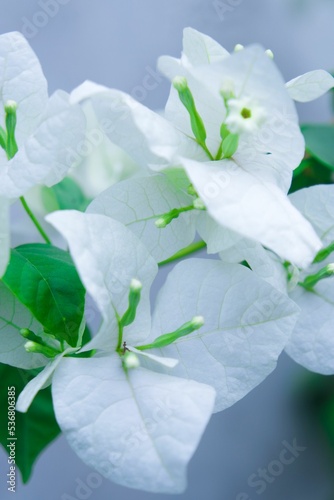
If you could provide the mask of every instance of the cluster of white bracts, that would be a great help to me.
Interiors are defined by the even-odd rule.
[[[57,420],[73,449],[87,463],[109,479],[128,486],[154,492],[179,493],[186,487],[185,470],[213,411],[223,410],[238,401],[271,373],[284,348],[298,362],[320,373],[334,373],[334,337],[330,328],[334,317],[334,288],[332,279],[322,282],[312,291],[288,286],[283,261],[289,261],[301,275],[311,273],[316,252],[334,240],[334,186],[317,186],[288,197],[292,174],[304,156],[304,145],[293,100],[314,100],[333,86],[333,78],[324,71],[315,71],[285,84],[272,59],[258,45],[230,54],[210,38],[192,29],[185,29],[182,59],[160,58],[159,68],[168,78],[185,77],[205,127],[207,149],[214,154],[221,144],[220,128],[225,119],[231,133],[240,134],[238,150],[232,157],[211,162],[203,148],[194,140],[188,113],[172,86],[164,116],[155,113],[122,92],[86,82],[70,95],[58,92],[48,99],[45,79],[35,55],[19,33],[0,36],[1,91],[0,122],[6,100],[16,100],[18,154],[9,162],[0,148],[0,272],[5,272],[10,247],[7,215],[9,204],[35,186],[56,184],[78,163],[83,162],[88,182],[92,177],[87,156],[82,157],[82,142],[104,133],[94,148],[94,161],[116,150],[139,174],[112,186],[95,198],[86,212],[64,211],[47,215],[47,220],[65,239],[83,283],[102,316],[102,326],[84,350],[96,349],[94,358],[69,358],[70,349],[49,363],[44,356],[25,352],[19,330],[28,326],[37,333],[43,330],[24,306],[14,299],[0,282],[1,331],[0,361],[21,368],[46,367],[21,393],[17,409],[26,411],[38,390],[51,382]],[[219,253],[221,260],[189,259],[174,266],[159,294],[151,317],[149,291],[158,270],[157,264],[194,241],[196,231],[203,238],[210,253]],[[127,346],[139,358],[141,366],[125,370],[117,350],[118,317],[126,311],[130,281],[135,278],[142,283],[142,294],[135,321],[123,330]],[[175,329],[196,316],[205,316],[205,326],[167,346],[147,352],[135,348]],[[160,230],[154,222],[165,213],[191,205],[195,197],[188,190],[190,183],[207,210],[186,210]],[[228,110],[222,94],[233,93]],[[246,259],[252,270],[238,263]],[[101,169],[103,179],[110,177]]]

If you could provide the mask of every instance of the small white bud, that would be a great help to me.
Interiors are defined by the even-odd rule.
[[[187,89],[188,87],[187,79],[185,77],[181,76],[177,76],[173,79],[172,83],[175,89],[180,92],[181,90],[181,92]]]
[[[236,44],[234,48],[234,52],[239,52],[244,49],[244,46],[241,44]]]
[[[142,283],[137,279],[132,279],[130,285],[130,289],[135,292],[140,292],[142,289]]]
[[[162,217],[158,219],[155,222],[155,226],[158,228],[165,228],[167,225],[165,218]]]
[[[195,209],[202,210],[206,210],[206,207],[202,200],[200,198],[197,198],[193,201],[193,205]]]
[[[235,95],[235,85],[232,79],[226,79],[223,83],[221,88],[220,90],[220,94],[223,98],[227,100],[233,98]]]
[[[268,48],[265,52],[265,53],[270,59],[274,59],[274,55],[272,51],[269,49]]]
[[[35,342],[31,341],[27,341],[24,345],[26,351],[30,353],[31,352],[36,352],[36,347],[37,349],[41,346],[38,346]]]
[[[7,100],[5,103],[4,107],[5,111],[7,114],[16,113],[17,107],[17,102],[13,100]]]
[[[191,323],[192,327],[197,329],[201,328],[204,324],[204,317],[202,316],[195,316],[191,321]]]
[[[334,263],[331,263],[327,265],[326,268],[329,273],[334,273]]]
[[[123,358],[123,362],[126,369],[134,369],[139,367],[140,366],[140,362],[138,357],[135,353],[127,351],[124,356]]]

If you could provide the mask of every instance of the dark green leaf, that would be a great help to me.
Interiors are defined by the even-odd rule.
[[[90,202],[90,200],[86,198],[80,187],[76,183],[75,181],[70,178],[64,178],[61,182],[55,185],[50,188],[42,187],[42,200],[44,205],[48,212],[59,210],[74,209],[84,212]]]
[[[50,245],[42,244],[29,244],[12,249],[10,262],[5,275],[2,279],[5,284],[18,299],[22,303],[30,310],[33,315],[43,326],[47,332],[53,335],[59,340],[64,340],[74,348],[77,343],[79,329],[84,311],[85,291],[69,254],[64,251]]]
[[[306,143],[306,151],[324,165],[334,170],[334,125],[317,124],[313,125],[305,125],[301,127]]]
[[[309,158],[302,161],[301,165],[294,171],[293,181],[290,189],[290,193],[297,191],[304,188],[319,184],[328,184],[332,183],[332,171],[327,167],[320,163],[314,158]]]
[[[0,441],[2,445],[8,453],[9,449],[7,446],[12,440],[6,438],[16,437],[15,444],[15,455],[16,464],[20,470],[24,484],[29,480],[34,462],[38,456],[47,446],[47,445],[59,435],[60,430],[55,418],[53,407],[50,387],[43,390],[38,393],[27,413],[23,413],[15,412],[15,436],[10,436],[8,430],[8,420],[7,416],[8,404],[8,388],[15,387],[15,400],[28,382],[33,376],[32,372],[5,365],[0,363],[0,376],[1,380],[0,403],[2,410],[2,416],[0,426]],[[10,430],[14,430],[11,425]],[[8,471],[10,466],[8,463]]]

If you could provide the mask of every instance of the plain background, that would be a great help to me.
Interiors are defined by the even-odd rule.
[[[163,54],[179,56],[182,44],[182,28],[191,26],[214,37],[230,51],[236,43],[247,44],[257,42],[274,52],[276,62],[287,80],[309,70],[321,68],[329,70],[334,69],[334,2],[330,0],[228,0],[215,2],[211,0],[54,0],[1,0],[0,33],[15,30],[23,32],[40,58],[51,92],[59,88],[69,91],[87,79],[118,88],[137,96],[149,107],[162,109],[168,94],[168,83],[158,77],[153,90],[144,89],[145,76],[155,70],[157,57]],[[214,416],[189,467],[189,488],[179,499],[232,500],[333,500],[334,484],[333,474],[334,456],[321,429],[313,419],[304,412],[297,402],[308,381],[307,372],[282,355],[276,371],[249,395],[229,410]],[[63,500],[77,498],[128,500],[161,499],[167,495],[153,495],[119,487],[105,480],[99,486],[76,495],[75,490],[80,481],[88,483],[92,471],[82,464],[62,437],[51,445],[37,462],[32,480],[24,487],[19,484],[14,498],[18,500]],[[272,482],[260,497],[247,483],[249,477],[278,458],[284,442],[294,440],[307,449]],[[298,106],[302,122],[327,121],[331,119],[330,98],[326,96],[313,103]],[[4,477],[7,470],[6,455],[0,449],[0,496],[6,500],[13,497],[7,490]]]

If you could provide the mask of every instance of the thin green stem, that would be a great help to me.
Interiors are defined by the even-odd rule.
[[[116,316],[118,325],[118,341],[116,349],[116,352],[120,353],[123,345],[123,326],[121,320],[121,319],[117,313],[116,312]]]
[[[218,160],[222,159],[223,147],[222,149],[223,141],[224,140],[222,140],[219,147],[216,155],[214,159],[216,161],[220,161]]]
[[[43,229],[33,213],[27,203],[24,197],[22,196],[21,195],[20,200],[25,210],[28,215],[47,244],[51,244],[51,241]]]
[[[206,248],[206,244],[204,241],[200,241],[191,244],[178,252],[169,258],[157,264],[160,268],[161,267],[167,264],[175,261],[199,251],[202,249]]]
[[[208,156],[211,161],[214,161],[215,159],[209,150],[205,142],[198,142],[200,146],[201,146]]]

